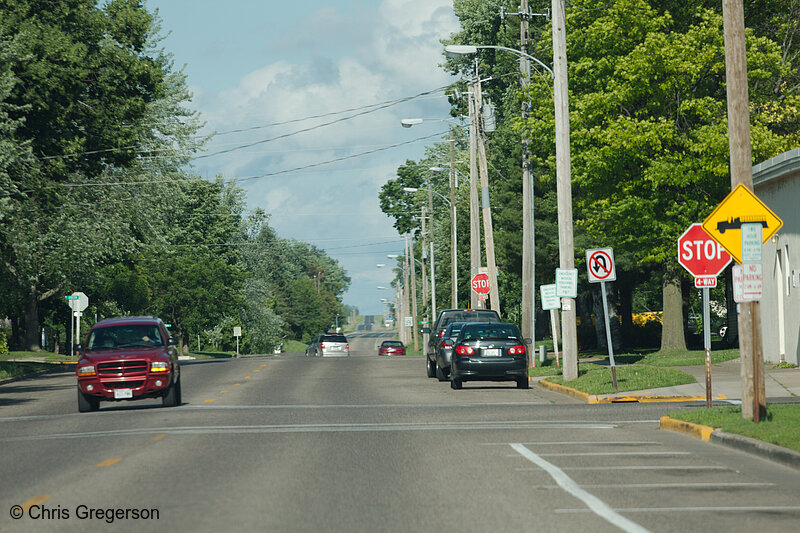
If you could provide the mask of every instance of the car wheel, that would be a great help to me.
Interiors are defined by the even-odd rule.
[[[435,370],[435,374],[439,381],[441,382],[448,381],[448,377],[445,373],[438,365],[434,363],[436,368]]]
[[[451,385],[451,389],[458,390],[462,389],[462,380],[453,378],[451,377],[450,383]]]
[[[99,400],[88,397],[78,390],[78,406],[79,412],[91,412],[95,411],[99,409]]]
[[[522,378],[517,378],[517,388],[520,389],[529,389],[529,379],[526,377],[520,377]]]
[[[181,398],[181,391],[180,378],[177,379],[166,391],[162,397],[162,406],[167,407],[174,407],[180,404]]]
[[[427,375],[429,378],[433,378],[437,375],[435,373],[436,371],[436,365],[434,361],[432,361],[426,357],[427,363]]]

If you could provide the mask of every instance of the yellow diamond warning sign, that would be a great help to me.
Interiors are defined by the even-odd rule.
[[[783,223],[781,219],[764,204],[752,191],[742,184],[738,184],[703,222],[703,227],[709,235],[723,246],[738,264],[742,262],[742,243],[741,228],[742,224],[750,223],[761,224],[763,228],[762,237],[764,243],[776,233]]]

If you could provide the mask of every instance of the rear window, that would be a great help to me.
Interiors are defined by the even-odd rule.
[[[401,347],[403,346],[402,342],[398,341],[385,341],[381,344],[384,346],[393,347]]]
[[[517,327],[512,325],[502,325],[483,324],[479,325],[466,325],[463,329],[462,340],[485,339],[519,339],[520,335]]]
[[[346,343],[347,341],[346,337],[341,335],[326,335],[322,337],[321,342],[337,342]]]
[[[448,311],[441,317],[439,322],[437,325],[437,330],[444,330],[451,322],[500,322],[500,319],[496,311],[490,310],[458,310],[454,311]]]

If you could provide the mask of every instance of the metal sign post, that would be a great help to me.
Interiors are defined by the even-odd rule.
[[[540,285],[541,300],[543,310],[550,310],[551,331],[556,361],[557,368],[560,368],[559,349],[556,323],[558,319],[558,315],[557,310],[561,308],[561,301],[557,293],[557,284],[552,284],[548,285]]]
[[[239,355],[239,340],[241,336],[242,332],[241,331],[241,327],[237,326],[233,326],[233,333],[236,339],[236,356],[238,359]]]
[[[610,365],[611,366],[613,387],[616,392],[618,388],[616,368],[614,357],[609,317],[605,283],[608,281],[615,281],[616,277],[613,250],[612,248],[603,248],[601,249],[592,249],[586,250],[587,265],[589,282],[600,282],[607,342]]]
[[[704,341],[705,361],[706,389],[706,408],[711,408],[712,404],[711,377],[711,359],[710,352],[711,344],[710,321],[710,289],[705,286],[702,290],[703,320]]]

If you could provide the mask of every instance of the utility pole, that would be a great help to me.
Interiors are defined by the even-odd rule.
[[[423,320],[426,321],[429,313],[426,311],[428,308],[428,282],[426,274],[426,259],[427,255],[426,228],[426,206],[421,206],[421,230],[422,242],[421,257],[422,287],[423,293],[422,312]],[[423,334],[423,347],[427,347],[428,341],[428,334]]]
[[[427,316],[430,317],[426,319],[429,323],[424,326],[430,327],[430,323],[436,319],[436,307],[434,269],[434,245],[433,202],[432,179],[428,179],[428,203],[429,225],[429,260],[430,268],[431,304]],[[424,334],[425,340],[423,344],[427,348],[427,334]]]
[[[492,309],[501,314],[499,300],[499,289],[497,279],[497,272],[494,249],[493,228],[489,194],[488,171],[484,140],[484,136],[482,120],[482,99],[480,78],[476,76],[474,95],[475,100],[476,120],[478,167],[480,177],[481,195],[481,208],[483,224],[486,256],[490,289],[489,297]]]
[[[535,256],[533,212],[534,197],[533,180],[530,170],[530,155],[528,147],[530,141],[523,135],[521,140],[522,156],[523,221],[522,272],[521,332],[523,337],[535,340]],[[528,54],[529,30],[529,14],[528,0],[521,0],[520,7],[520,50],[523,54]],[[520,60],[521,82],[523,89],[528,85],[530,77],[530,61],[523,55]],[[528,118],[528,103],[527,98],[523,98],[521,106],[521,113],[524,124]],[[534,358],[530,357],[529,364],[533,364]]]
[[[411,339],[411,333],[405,323],[406,317],[411,316],[411,310],[410,299],[411,295],[409,290],[410,284],[409,276],[410,276],[408,260],[409,261],[408,233],[406,235],[404,252],[403,279],[403,320],[402,325],[405,339],[404,344],[408,345]]]
[[[468,99],[469,112],[470,152],[470,279],[478,273],[481,264],[480,251],[480,231],[478,219],[478,197],[477,193],[478,183],[477,156],[477,114],[475,110],[475,87],[470,83]],[[478,294],[470,289],[470,308],[478,308],[479,301]]]
[[[728,116],[731,185],[732,189],[741,183],[753,191],[752,162],[749,117],[749,104],[744,17],[742,0],[722,0],[726,71],[727,112]],[[739,303],[738,321],[742,387],[742,417],[758,423],[766,408],[763,368],[763,354],[760,331],[759,302]]]
[[[571,182],[570,155],[569,108],[566,45],[565,10],[564,0],[552,0],[552,12],[554,91],[556,162],[558,222],[559,236],[559,267],[570,269],[574,268],[574,251]],[[577,335],[575,298],[562,298],[562,325],[563,375],[565,381],[575,380],[578,376],[577,359]]]
[[[412,335],[415,351],[419,350],[417,315],[417,305],[415,265],[414,262],[415,261],[413,245],[413,239],[407,235],[407,242],[408,246],[407,251],[407,257],[411,275],[411,284],[409,288],[411,293],[412,309]]]
[[[457,237],[456,214],[455,177],[455,141],[453,128],[451,125],[450,130],[450,198],[452,212],[451,217],[451,308],[455,309],[458,308],[458,286],[457,263]]]

